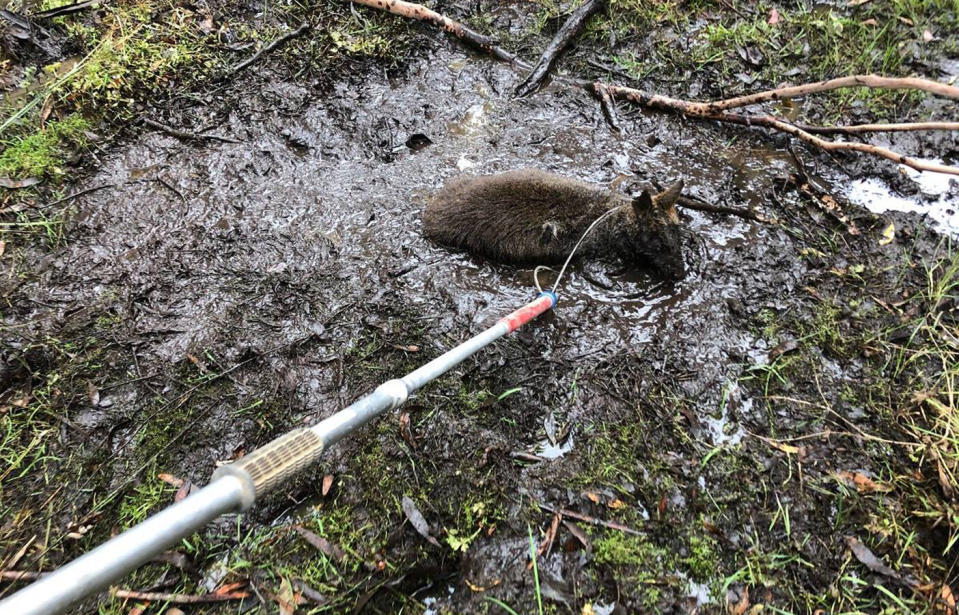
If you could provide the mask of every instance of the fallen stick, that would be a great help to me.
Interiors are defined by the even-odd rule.
[[[624,86],[608,85],[609,93],[615,97],[620,97],[640,105],[681,114],[700,119],[712,120],[748,126],[759,126],[769,128],[792,135],[803,141],[826,151],[857,151],[879,156],[920,171],[931,171],[955,175],[959,175],[959,167],[954,167],[921,161],[880,146],[857,142],[828,141],[815,136],[792,124],[771,116],[733,113],[720,111],[703,112],[714,103],[698,103],[645,92]]]
[[[528,63],[521,61],[516,55],[497,46],[492,38],[474,31],[460,23],[422,5],[401,0],[353,0],[354,4],[359,4],[408,18],[427,22],[439,27],[463,41],[485,52],[502,61],[528,68]]]
[[[241,600],[250,596],[249,592],[210,593],[198,595],[152,592],[144,592],[114,588],[109,591],[112,595],[118,598],[181,604],[197,604]]]
[[[3,570],[5,571],[0,571],[0,580],[9,581],[30,581],[38,579],[48,573],[44,573],[31,571]]]
[[[959,168],[915,159],[881,146],[858,142],[830,141],[818,137],[803,130],[797,126],[769,115],[747,115],[727,113],[719,113],[712,116],[702,116],[706,119],[711,119],[743,125],[768,127],[794,136],[825,151],[857,151],[879,156],[920,171],[931,171],[959,176]]]
[[[603,520],[592,516],[565,509],[557,509],[542,503],[537,502],[537,506],[549,512],[582,521],[591,524],[635,535],[642,535],[642,533],[626,526],[615,522]]]
[[[920,78],[893,78],[870,74],[868,75],[855,75],[795,86],[782,87],[753,94],[717,101],[695,104],[705,114],[787,98],[794,98],[814,93],[830,91],[843,88],[862,87],[877,89],[911,89],[924,91],[948,98],[959,99],[959,87],[952,86],[936,81]]]
[[[302,35],[310,29],[309,22],[303,22],[297,29],[286,34],[276,39],[258,51],[249,58],[241,62],[232,68],[227,74],[231,75],[235,74],[245,69],[259,60],[262,56],[271,52],[294,38]]]
[[[541,86],[556,61],[565,51],[572,42],[582,31],[589,18],[607,6],[607,0],[587,0],[573,11],[544,50],[538,62],[523,81],[514,90],[515,95],[522,97],[536,92]]]
[[[891,78],[874,75],[854,75],[821,82],[785,87],[744,96],[712,102],[694,102],[617,85],[571,78],[557,78],[558,81],[581,87],[596,94],[604,87],[607,94],[615,98],[621,98],[642,106],[677,113],[696,118],[769,128],[792,135],[807,143],[828,151],[852,150],[880,156],[920,171],[931,171],[959,175],[959,168],[920,161],[883,147],[860,143],[836,142],[821,139],[795,125],[784,122],[767,115],[759,116],[726,113],[725,110],[760,103],[849,87],[862,87],[886,89],[917,89],[946,97],[959,99],[959,88],[938,82],[920,78]],[[529,66],[513,54],[495,45],[490,37],[475,32],[456,21],[421,5],[403,0],[354,0],[356,3],[406,17],[435,24],[463,40],[485,51],[496,58],[522,68]]]
[[[87,0],[89,1],[79,2],[39,12],[32,15],[33,19],[49,19],[74,14],[92,8],[98,8],[102,4],[101,0]]]
[[[762,223],[776,223],[776,221],[756,212],[746,209],[711,204],[688,197],[680,196],[677,201],[677,205],[688,209],[713,213],[719,213],[732,215]]]
[[[811,134],[856,134],[876,132],[936,131],[959,131],[959,122],[917,122],[913,123],[866,124],[846,126],[821,126],[801,124],[793,124],[802,130]]]
[[[216,140],[231,143],[241,143],[241,141],[227,137],[211,134],[208,135],[196,133],[175,128],[148,118],[142,118],[142,122],[146,125],[179,139],[187,141],[197,141],[205,139]]]
[[[607,88],[601,84],[594,83],[593,88],[594,93],[598,97],[605,120],[612,130],[618,133],[623,131],[618,121],[618,116],[616,111],[615,104]]]

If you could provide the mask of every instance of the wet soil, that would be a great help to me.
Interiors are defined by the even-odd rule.
[[[528,523],[536,534],[550,525],[549,507],[625,523],[640,532],[640,560],[601,554],[599,544],[619,532],[582,523],[593,544],[585,551],[562,525],[554,548],[537,559],[545,599],[560,611],[579,611],[587,601],[602,611],[717,609],[745,583],[734,575],[754,553],[784,549],[797,559],[769,570],[753,599],[800,611],[815,606],[849,563],[843,536],[858,533],[866,513],[856,502],[837,510],[834,471],[884,472],[866,448],[898,469],[902,452],[874,442],[825,437],[807,441],[801,461],[766,440],[819,432],[830,425],[888,434],[887,417],[869,416],[858,400],[872,374],[865,356],[801,339],[813,366],[780,388],[783,396],[818,395],[831,410],[763,399],[771,385],[753,375],[798,344],[789,334],[770,335],[770,323],[816,322],[825,297],[844,305],[839,326],[877,329],[885,323],[862,306],[902,293],[920,273],[907,264],[930,257],[941,239],[916,215],[845,209],[861,231],[855,236],[793,187],[801,173],[820,174],[824,191],[842,194],[847,177],[802,149],[803,170],[779,139],[654,113],[623,112],[621,136],[609,130],[594,99],[553,86],[531,99],[508,98],[519,74],[444,43],[397,71],[368,70],[313,84],[278,79],[262,66],[211,102],[177,108],[164,123],[190,125],[220,121],[217,132],[240,142],[186,143],[149,130],[101,156],[102,165],[75,189],[111,185],[74,200],[63,246],[28,250],[20,277],[5,279],[4,343],[16,354],[41,339],[95,336],[102,351],[95,396],[68,404],[54,453],[72,450],[84,460],[81,472],[61,485],[67,498],[52,518],[65,526],[82,518],[105,493],[154,479],[143,471],[165,472],[203,484],[218,462],[234,458],[294,426],[322,419],[369,390],[476,333],[535,295],[531,270],[496,265],[433,245],[421,236],[420,214],[427,196],[453,175],[535,167],[602,184],[684,179],[688,193],[714,203],[755,208],[783,222],[777,226],[686,210],[688,277],[674,284],[604,261],[577,263],[563,285],[557,310],[488,349],[410,401],[412,441],[405,439],[396,414],[337,446],[314,472],[242,519],[244,529],[308,522],[314,515],[345,510],[359,542],[371,542],[357,557],[370,567],[345,572],[332,610],[364,608],[466,612],[490,608],[493,595],[523,613],[537,608],[528,562]],[[405,522],[399,498],[411,494],[435,530],[481,528],[464,553],[431,547]],[[232,521],[215,526],[197,559],[203,568],[233,549]],[[111,531],[93,520],[90,540],[53,549],[53,561],[74,555]],[[696,568],[693,535],[712,546],[708,572]],[[45,487],[38,482],[14,496],[37,507]],[[785,503],[792,521],[788,537],[771,517]],[[23,362],[38,373],[57,357],[28,355]],[[868,267],[870,286],[841,273],[856,265]],[[878,245],[890,221],[898,229],[894,244]],[[336,477],[332,493],[318,494],[323,474]],[[30,376],[10,368],[8,387]],[[275,561],[296,573],[302,560]],[[223,606],[205,605],[190,612],[215,612]],[[934,532],[919,539],[937,546]]]

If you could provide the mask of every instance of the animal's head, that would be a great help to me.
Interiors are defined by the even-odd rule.
[[[656,195],[646,190],[632,199],[630,216],[630,227],[628,235],[629,251],[635,256],[640,257],[653,264],[655,268],[668,277],[678,279],[686,275],[682,254],[681,222],[675,206],[684,185],[681,179]]]

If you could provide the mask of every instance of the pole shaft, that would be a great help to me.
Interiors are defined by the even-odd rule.
[[[326,448],[367,423],[377,416],[404,403],[409,395],[497,339],[515,330],[555,305],[556,297],[551,293],[543,293],[540,297],[500,320],[496,324],[403,377],[385,382],[373,392],[312,427],[298,429],[283,435],[234,463],[221,467],[214,473],[208,486],[123,533],[0,602],[0,615],[49,615],[62,612],[75,602],[106,587],[182,538],[189,535],[222,514],[249,508],[257,498],[315,462]]]
[[[217,517],[238,507],[243,486],[238,480],[229,477],[214,482],[62,567],[0,602],[0,615],[47,615],[64,611],[73,603],[107,586],[113,581],[125,575],[186,536],[198,530]]]

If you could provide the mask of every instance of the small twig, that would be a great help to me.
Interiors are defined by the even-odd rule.
[[[514,90],[515,95],[520,97],[530,95],[538,90],[549,73],[553,65],[566,49],[581,32],[589,18],[607,6],[607,0],[587,0],[573,11],[544,50],[536,65],[527,76]]]
[[[861,87],[880,89],[911,89],[924,91],[944,97],[959,99],[959,87],[952,86],[936,81],[919,78],[894,78],[871,75],[855,75],[824,81],[780,88],[724,100],[705,103],[695,103],[695,107],[705,114],[787,98],[794,98],[814,93],[830,91],[842,88]]]
[[[804,131],[813,134],[856,134],[876,132],[936,131],[959,131],[959,122],[915,122],[913,123],[866,124],[846,126],[822,126],[799,124],[793,124]]]
[[[776,221],[748,209],[724,206],[712,204],[688,197],[680,196],[676,205],[689,209],[706,212],[726,214],[732,215],[762,223],[776,224]]]
[[[31,16],[35,19],[46,19],[74,14],[85,10],[89,8],[97,8],[104,3],[100,0],[87,0],[89,1],[80,2],[51,9],[37,13]]]
[[[143,592],[110,587],[110,593],[117,598],[183,604],[197,604],[240,600],[249,597],[249,592],[210,593],[199,595],[180,594],[156,592]]]
[[[619,123],[614,101],[605,85],[597,82],[593,84],[593,89],[600,102],[601,108],[605,119],[610,128],[616,132],[623,132]]]
[[[79,197],[102,189],[115,187],[115,184],[104,184],[102,185],[96,186],[78,191],[59,199],[46,204],[45,207],[51,207]]]
[[[310,29],[309,22],[303,22],[297,29],[286,34],[276,39],[255,53],[254,55],[233,67],[228,73],[230,75],[240,72],[259,60],[262,56],[271,52],[294,38],[302,35]]]
[[[615,522],[603,520],[592,516],[565,509],[557,509],[544,504],[537,502],[537,506],[549,512],[578,520],[595,525],[600,526],[634,535],[642,535],[642,533],[626,526]]]
[[[5,571],[0,571],[0,580],[9,581],[30,581],[37,580],[49,573],[46,573],[31,571],[3,570]]]
[[[513,54],[497,46],[492,38],[474,31],[460,23],[422,5],[401,0],[353,0],[355,3],[384,11],[401,16],[431,23],[441,28],[465,42],[487,53],[497,59],[529,70],[530,65]]]
[[[146,125],[161,131],[178,139],[189,141],[199,141],[205,139],[217,140],[232,143],[241,143],[241,141],[227,137],[211,134],[200,134],[175,128],[148,118],[141,118],[142,122]]]

